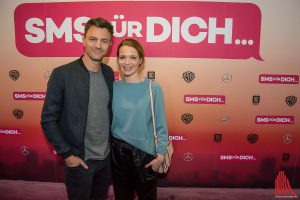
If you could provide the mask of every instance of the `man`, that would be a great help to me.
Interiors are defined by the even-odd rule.
[[[107,20],[100,18],[95,18],[89,20],[86,24],[83,40],[84,48],[84,55],[78,59],[72,62],[54,69],[48,83],[46,97],[42,111],[41,118],[41,125],[47,139],[55,148],[57,154],[61,155],[65,163],[65,183],[69,200],[105,199],[106,197],[111,178],[110,153],[110,148],[109,141],[110,135],[111,113],[112,85],[113,87],[114,75],[112,69],[108,66],[102,63],[102,59],[108,51],[112,43],[113,27]]]

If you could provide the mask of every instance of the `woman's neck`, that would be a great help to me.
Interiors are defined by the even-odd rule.
[[[140,76],[142,75],[139,73],[135,73],[137,74],[134,74],[130,76],[124,77],[124,81],[128,83],[137,83],[142,82],[146,79]]]

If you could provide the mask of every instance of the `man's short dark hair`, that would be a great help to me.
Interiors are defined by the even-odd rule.
[[[106,28],[110,33],[112,37],[113,35],[113,26],[110,22],[105,19],[98,17],[96,18],[92,18],[88,20],[85,26],[84,38],[85,37],[86,37],[87,32],[91,26],[94,26],[98,28]]]

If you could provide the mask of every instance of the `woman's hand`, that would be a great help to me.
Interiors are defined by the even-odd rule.
[[[147,167],[152,166],[152,170],[156,172],[157,172],[159,168],[162,164],[164,160],[164,156],[160,154],[157,154],[157,157],[153,160],[147,164],[146,163],[145,168],[149,168]]]

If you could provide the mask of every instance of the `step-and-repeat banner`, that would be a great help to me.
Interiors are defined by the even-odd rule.
[[[133,1],[37,1],[5,0],[0,3],[1,46],[0,53],[1,62],[0,131],[0,178],[48,181],[63,181],[63,167],[61,159],[47,142],[40,126],[40,117],[48,79],[54,68],[78,58],[83,52],[82,38],[85,24],[89,18],[100,16],[107,19],[113,23],[115,30],[112,51],[103,61],[113,67],[118,79],[116,63],[116,47],[121,40],[127,37],[137,38],[145,48],[146,62],[145,77],[153,78],[160,83],[164,91],[169,135],[173,142],[175,150],[172,166],[167,176],[160,179],[160,186],[231,187],[275,187],[278,179],[293,188],[300,187],[300,108],[299,104],[300,44],[299,10],[300,2],[296,0],[248,1]]]

